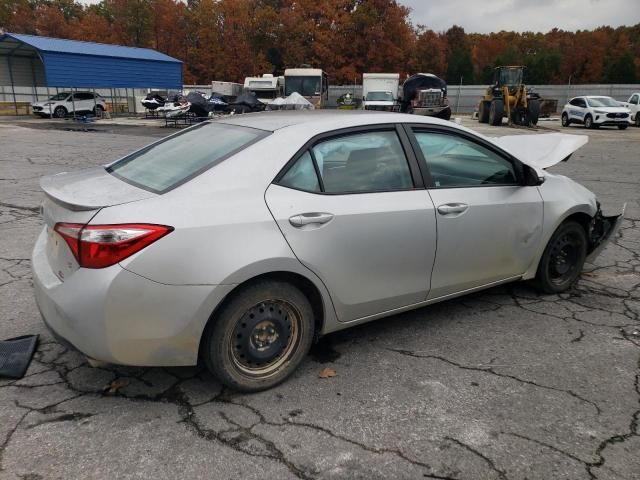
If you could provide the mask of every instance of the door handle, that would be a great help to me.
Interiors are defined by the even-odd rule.
[[[462,203],[450,203],[448,204],[441,205],[437,207],[438,212],[443,215],[454,214],[460,214],[466,211],[470,207],[466,204]]]
[[[330,213],[315,212],[306,213],[295,215],[289,218],[290,224],[295,227],[302,227],[306,225],[315,224],[324,224],[328,222],[333,219],[334,215]]]

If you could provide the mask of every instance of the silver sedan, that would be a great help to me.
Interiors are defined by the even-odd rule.
[[[271,112],[231,117],[198,125],[144,148],[105,167],[43,178],[45,225],[33,251],[35,297],[45,322],[60,341],[77,349],[92,361],[142,366],[188,366],[201,361],[225,384],[239,391],[259,391],[281,382],[298,367],[317,336],[507,282],[532,279],[543,292],[557,293],[571,288],[587,258],[596,256],[619,226],[622,216],[604,217],[593,193],[569,179],[543,170],[573,154],[588,138],[574,135],[524,135],[489,139],[463,127],[437,119],[398,114],[355,112]]]

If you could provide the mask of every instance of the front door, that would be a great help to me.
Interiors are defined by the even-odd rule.
[[[353,132],[321,139],[299,154],[298,158],[266,191],[266,202],[286,239],[298,259],[322,280],[330,292],[339,320],[344,322],[380,313],[424,301],[428,292],[436,245],[436,227],[435,210],[426,190],[416,187],[407,157],[399,136],[394,127]]]
[[[415,139],[431,177],[430,194],[436,209],[438,236],[437,253],[432,276],[429,298],[435,298],[522,275],[532,263],[538,250],[542,232],[543,202],[536,186],[520,186],[515,165],[509,157],[470,137],[456,132],[440,132],[416,129]]]

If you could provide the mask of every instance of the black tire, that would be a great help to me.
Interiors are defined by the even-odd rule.
[[[628,125],[618,125],[618,127],[617,125],[618,129],[623,130],[627,129]]]
[[[529,126],[533,126],[537,125],[540,113],[540,102],[536,99],[530,99],[528,102],[528,106],[527,119]]]
[[[491,103],[489,115],[489,124],[495,126],[502,125],[502,120],[504,109],[504,104],[502,99],[494,99]]]
[[[314,335],[314,317],[312,307],[304,294],[291,284],[279,281],[263,281],[245,286],[225,304],[205,330],[201,355],[208,369],[226,386],[236,391],[253,392],[264,390],[279,384],[295,371],[310,349]]]
[[[635,116],[635,125],[636,127],[640,127],[640,112],[637,112]]]
[[[561,117],[561,125],[564,127],[568,127],[571,123],[571,121],[566,113],[563,113]]]
[[[593,120],[591,115],[586,115],[584,119],[584,124],[585,128],[590,129],[595,128],[594,123],[593,125]]]
[[[539,264],[535,282],[538,288],[547,293],[560,293],[570,289],[581,273],[587,253],[587,239],[585,229],[578,222],[568,221],[559,226],[552,236],[547,245]]]
[[[481,101],[479,106],[478,113],[478,119],[479,123],[488,123],[489,121],[489,114],[490,106],[489,102],[485,101]]]
[[[448,107],[443,110],[437,113],[439,114],[435,115],[438,118],[443,119],[448,121],[451,117],[451,109],[452,108]]]
[[[55,108],[53,115],[56,118],[62,118],[66,117],[67,113],[68,113],[65,107],[59,106]]]

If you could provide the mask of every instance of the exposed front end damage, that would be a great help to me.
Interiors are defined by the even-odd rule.
[[[597,211],[590,223],[588,233],[589,249],[586,261],[591,262],[599,255],[606,245],[618,232],[623,221],[626,204],[623,205],[622,211],[619,215],[609,216],[603,216],[599,202]]]

